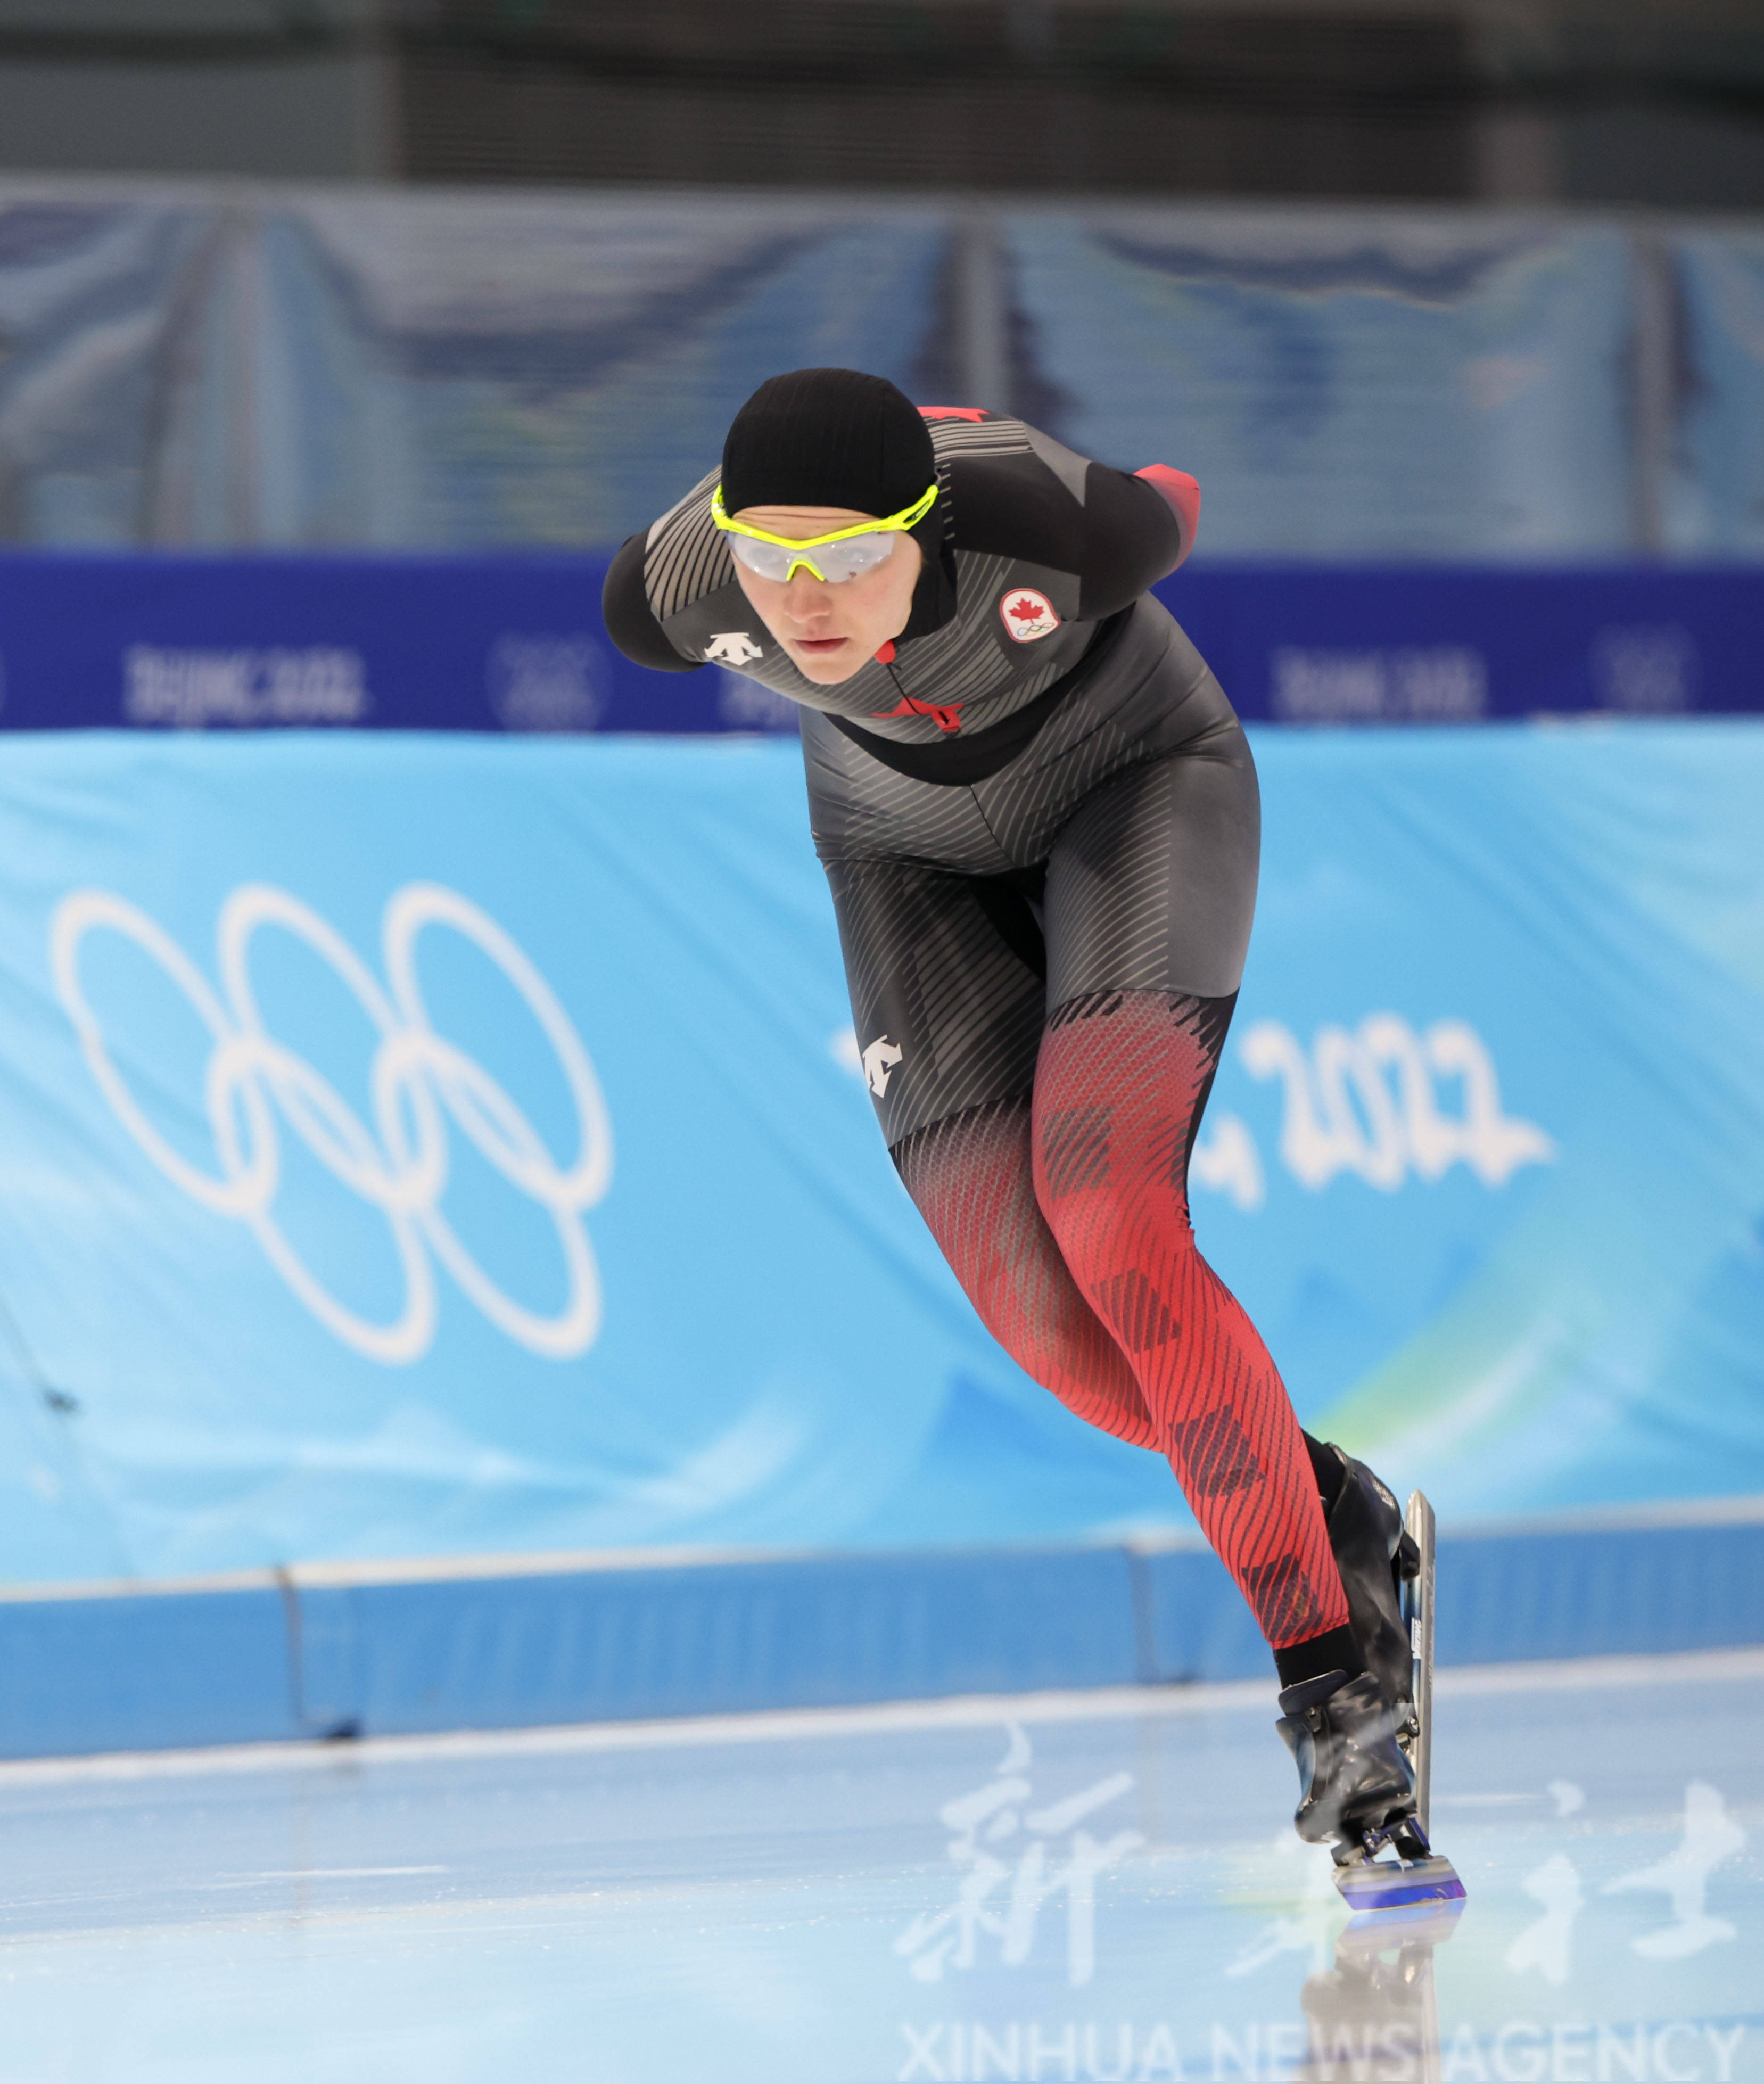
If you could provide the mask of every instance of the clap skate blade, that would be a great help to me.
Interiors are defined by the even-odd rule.
[[[1404,1523],[1419,1554],[1419,1569],[1402,1586],[1402,1609],[1409,1627],[1413,1664],[1414,1726],[1398,1739],[1414,1767],[1416,1788],[1415,1814],[1387,1829],[1367,1831],[1356,1845],[1335,1847],[1336,1885],[1356,1918],[1396,1912],[1413,1917],[1416,1907],[1461,1904],[1466,1892],[1451,1862],[1432,1851],[1428,1836],[1430,1792],[1435,1565],[1435,1517],[1425,1496],[1417,1490],[1410,1495]]]

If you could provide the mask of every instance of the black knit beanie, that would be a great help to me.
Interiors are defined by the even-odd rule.
[[[730,515],[755,506],[835,506],[885,518],[913,506],[935,479],[935,459],[929,431],[918,411],[897,388],[884,378],[849,370],[824,368],[795,371],[768,379],[745,403],[728,431],[722,460],[723,504]]]

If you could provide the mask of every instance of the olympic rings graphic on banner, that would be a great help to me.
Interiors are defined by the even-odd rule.
[[[174,939],[144,911],[111,892],[73,892],[56,908],[49,940],[54,981],[95,1080],[121,1122],[160,1172],[204,1208],[248,1225],[272,1264],[307,1309],[342,1342],[367,1358],[393,1366],[419,1360],[433,1344],[438,1311],[431,1253],[486,1318],[515,1342],[541,1357],[565,1359],[586,1351],[600,1329],[599,1272],[582,1218],[607,1192],[614,1163],[611,1125],[598,1078],[584,1044],[543,975],[501,926],[467,898],[442,885],[421,882],[395,891],[383,914],[383,985],[324,917],[286,891],[266,884],[241,885],[226,899],[218,923],[218,993]],[[80,980],[80,949],[95,931],[116,933],[135,944],[183,994],[211,1038],[203,1098],[217,1169],[192,1163],[155,1129],[116,1066]],[[417,976],[419,938],[426,928],[446,928],[463,937],[500,969],[541,1027],[562,1072],[575,1113],[575,1154],[561,1165],[509,1093],[481,1065],[434,1029]],[[405,1299],[395,1320],[381,1324],[357,1314],[329,1293],[297,1254],[273,1215],[281,1168],[279,1117],[334,1177],[385,1217],[400,1266]],[[256,933],[272,926],[290,934],[328,964],[367,1016],[378,1036],[370,1070],[371,1128],[315,1068],[269,1033],[251,981],[251,949]],[[496,1171],[551,1217],[568,1277],[568,1300],[555,1316],[535,1313],[502,1291],[469,1253],[439,1209],[449,1176],[449,1120]]]

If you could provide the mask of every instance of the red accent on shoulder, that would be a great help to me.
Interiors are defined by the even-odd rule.
[[[895,708],[886,712],[872,712],[872,716],[881,717],[924,716],[933,721],[942,733],[954,733],[960,730],[960,703],[948,705],[933,704],[916,697],[903,697]]]
[[[951,418],[977,422],[985,418],[988,415],[984,409],[960,408],[943,406],[921,406],[918,409],[922,417],[928,419],[945,419]]]
[[[1176,564],[1179,565],[1187,557],[1197,535],[1201,495],[1198,481],[1191,475],[1161,464],[1154,464],[1141,469],[1133,474],[1151,484],[1176,513],[1181,530],[1181,552]]]
[[[891,663],[896,654],[896,648],[894,640],[890,639],[885,642],[874,655],[877,662],[885,664]]]

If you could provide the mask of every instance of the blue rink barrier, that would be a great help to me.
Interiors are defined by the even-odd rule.
[[[762,686],[717,665],[689,674],[660,674],[631,664],[610,644],[599,612],[607,556],[105,556],[13,553],[0,557],[0,728],[292,728],[700,734],[795,728],[794,707]],[[1203,557],[1158,587],[1246,719],[1305,723],[1455,722],[1541,715],[1735,714],[1764,709],[1764,687],[1754,670],[1755,633],[1764,616],[1764,568],[1615,565],[1539,568],[1216,564]]]
[[[271,1740],[496,1729],[1103,1686],[1212,1682],[1270,1677],[1268,1656],[1243,1601],[1211,1552],[1191,1544],[670,1562],[514,1559],[483,1571],[319,1569],[176,1587],[70,1587],[0,1597],[0,1757],[23,1757]],[[1669,1519],[1658,1513],[1445,1535],[1439,1550],[1438,1659],[1447,1666],[1731,1648],[1764,1643],[1764,1506],[1747,1501]]]

